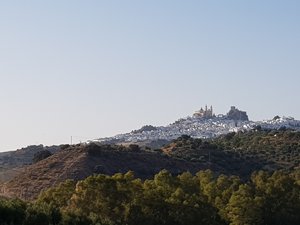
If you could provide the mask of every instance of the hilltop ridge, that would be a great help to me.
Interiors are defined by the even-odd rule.
[[[157,127],[149,125],[145,126],[138,130],[123,134],[119,134],[112,137],[102,138],[89,141],[90,142],[112,143],[114,144],[123,143],[121,144],[130,143],[141,143],[145,142],[148,144],[152,142],[159,141],[166,143],[179,137],[182,135],[188,135],[194,138],[199,138],[208,139],[232,132],[244,131],[251,130],[257,127],[264,129],[289,129],[300,130],[300,121],[290,117],[275,117],[271,120],[257,121],[250,121],[246,112],[232,106],[229,112],[223,116],[223,114],[215,115],[212,106],[209,110],[206,105],[205,110],[201,109],[192,115],[178,120],[173,123],[166,126],[161,126]]]

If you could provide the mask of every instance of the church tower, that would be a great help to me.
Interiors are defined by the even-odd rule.
[[[212,104],[209,109],[207,105],[206,104],[204,109],[203,110],[202,106],[200,110],[195,112],[193,115],[197,117],[204,118],[210,118],[214,117]]]

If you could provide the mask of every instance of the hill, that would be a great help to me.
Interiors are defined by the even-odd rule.
[[[263,170],[274,171],[279,169],[290,170],[298,169],[300,165],[300,132],[289,130],[253,130],[245,132],[232,132],[214,139],[206,140],[190,138],[190,136],[184,135],[162,148],[163,153],[172,157],[200,163],[208,162],[211,164],[223,169],[224,173],[234,174],[246,179],[254,170]]]
[[[95,173],[102,173],[111,175],[120,172],[126,172],[130,170],[134,171],[137,177],[144,178],[152,177],[156,173],[163,169],[167,169],[174,174],[177,174],[187,170],[194,173],[202,169],[209,168],[209,165],[186,161],[172,158],[153,151],[149,151],[141,150],[137,145],[130,145],[129,147],[108,145],[102,145],[91,144],[87,145],[76,145],[63,148],[55,154],[35,164],[26,167],[23,172],[1,186],[1,195],[12,197],[16,196],[25,199],[34,199],[41,191],[68,179],[81,180]],[[214,170],[219,171],[220,169],[216,167]]]
[[[52,153],[54,153],[58,151],[60,147],[58,146],[50,146],[36,145],[32,145],[24,148],[19,149],[15,151],[3,152],[0,153],[0,182],[6,181],[9,180],[22,171],[22,167],[26,165],[29,165],[33,163],[33,159],[36,153],[43,151],[48,151]]]
[[[240,158],[248,160],[253,160],[260,163],[264,165],[263,169],[268,169],[272,170],[279,169],[295,169],[299,168],[300,164],[300,132],[298,131],[281,129],[282,130],[265,130],[258,129],[246,132],[230,133],[226,135],[216,138],[212,142],[220,148],[232,153],[238,154]]]
[[[210,169],[217,174],[238,175],[244,180],[248,180],[254,171],[261,170],[274,171],[278,169],[291,170],[299,168],[300,156],[300,132],[289,130],[263,130],[257,129],[251,131],[226,134],[214,139],[195,139],[188,136],[184,135],[174,140],[160,149],[153,149],[132,144],[127,146],[99,144],[94,143],[68,146],[61,146],[61,149],[51,156],[34,164],[25,166],[19,174],[9,181],[1,185],[1,195],[10,197],[15,196],[25,199],[35,199],[41,191],[58,184],[68,179],[81,180],[93,174],[103,174],[112,175],[119,172],[124,173],[130,170],[135,172],[135,176],[143,179],[150,178],[162,169],[166,169],[175,175],[185,171],[189,171],[193,174],[199,170]]]
[[[240,157],[240,154],[233,151],[226,150],[212,140],[195,139],[185,135],[180,137],[162,148],[162,152],[167,155],[173,158],[178,159],[182,159],[187,161],[196,162],[200,164],[208,164],[217,168],[221,168],[221,171],[213,171],[216,172],[220,172],[224,174],[237,175],[241,177],[246,179],[250,176],[253,171],[263,169],[264,164],[261,162],[254,159],[251,159]]]
[[[209,139],[233,132],[244,131],[249,131],[258,127],[265,129],[279,130],[282,129],[291,129],[300,131],[300,121],[290,117],[279,117],[277,116],[270,120],[258,121],[249,121],[246,112],[238,110],[234,107],[232,107],[228,114],[209,117],[202,117],[195,115],[180,119],[169,125],[156,127],[148,125],[128,133],[115,135],[117,136],[102,138],[90,141],[91,142],[97,142],[109,144],[130,143],[150,143],[154,146],[156,141],[167,143],[183,135],[188,135],[194,138],[198,138]]]

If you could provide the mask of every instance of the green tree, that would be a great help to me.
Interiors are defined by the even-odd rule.
[[[51,188],[46,191],[42,192],[39,196],[36,202],[39,204],[40,203],[46,203],[52,206],[53,207],[59,208],[63,208],[67,206],[75,190],[76,184],[76,182],[72,180],[66,180],[65,182],[61,183],[56,187]]]
[[[282,171],[275,171],[272,175],[268,175],[268,174],[264,172],[260,172],[253,174],[252,179],[255,185],[256,191],[256,195],[261,197],[263,201],[263,216],[265,224],[282,225],[286,224],[293,225],[300,224],[300,216],[298,212],[300,211],[300,187],[297,183],[293,176],[286,173]]]
[[[20,224],[24,221],[25,217],[26,205],[27,204],[22,201],[17,199],[12,199],[8,200],[4,199],[1,199],[0,202],[0,224]]]
[[[262,208],[261,199],[255,196],[252,189],[248,185],[244,184],[241,184],[236,192],[233,193],[226,208],[226,210],[228,213],[228,217],[230,221],[230,225],[256,225],[263,224],[263,219],[261,214]]]

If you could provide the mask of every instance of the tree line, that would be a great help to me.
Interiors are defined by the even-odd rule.
[[[255,171],[247,182],[236,176],[217,175],[209,170],[201,171],[194,175],[188,172],[174,176],[166,170],[162,170],[151,179],[145,180],[137,179],[131,171],[124,174],[119,173],[112,176],[104,175],[93,175],[81,181],[68,180],[41,193],[37,200],[33,202],[25,202],[18,199],[0,199],[0,224],[15,225],[126,225],[155,225],[159,224],[174,225],[206,224],[213,225],[296,225],[300,224],[300,171],[286,172],[281,170],[270,173],[263,171]]]

